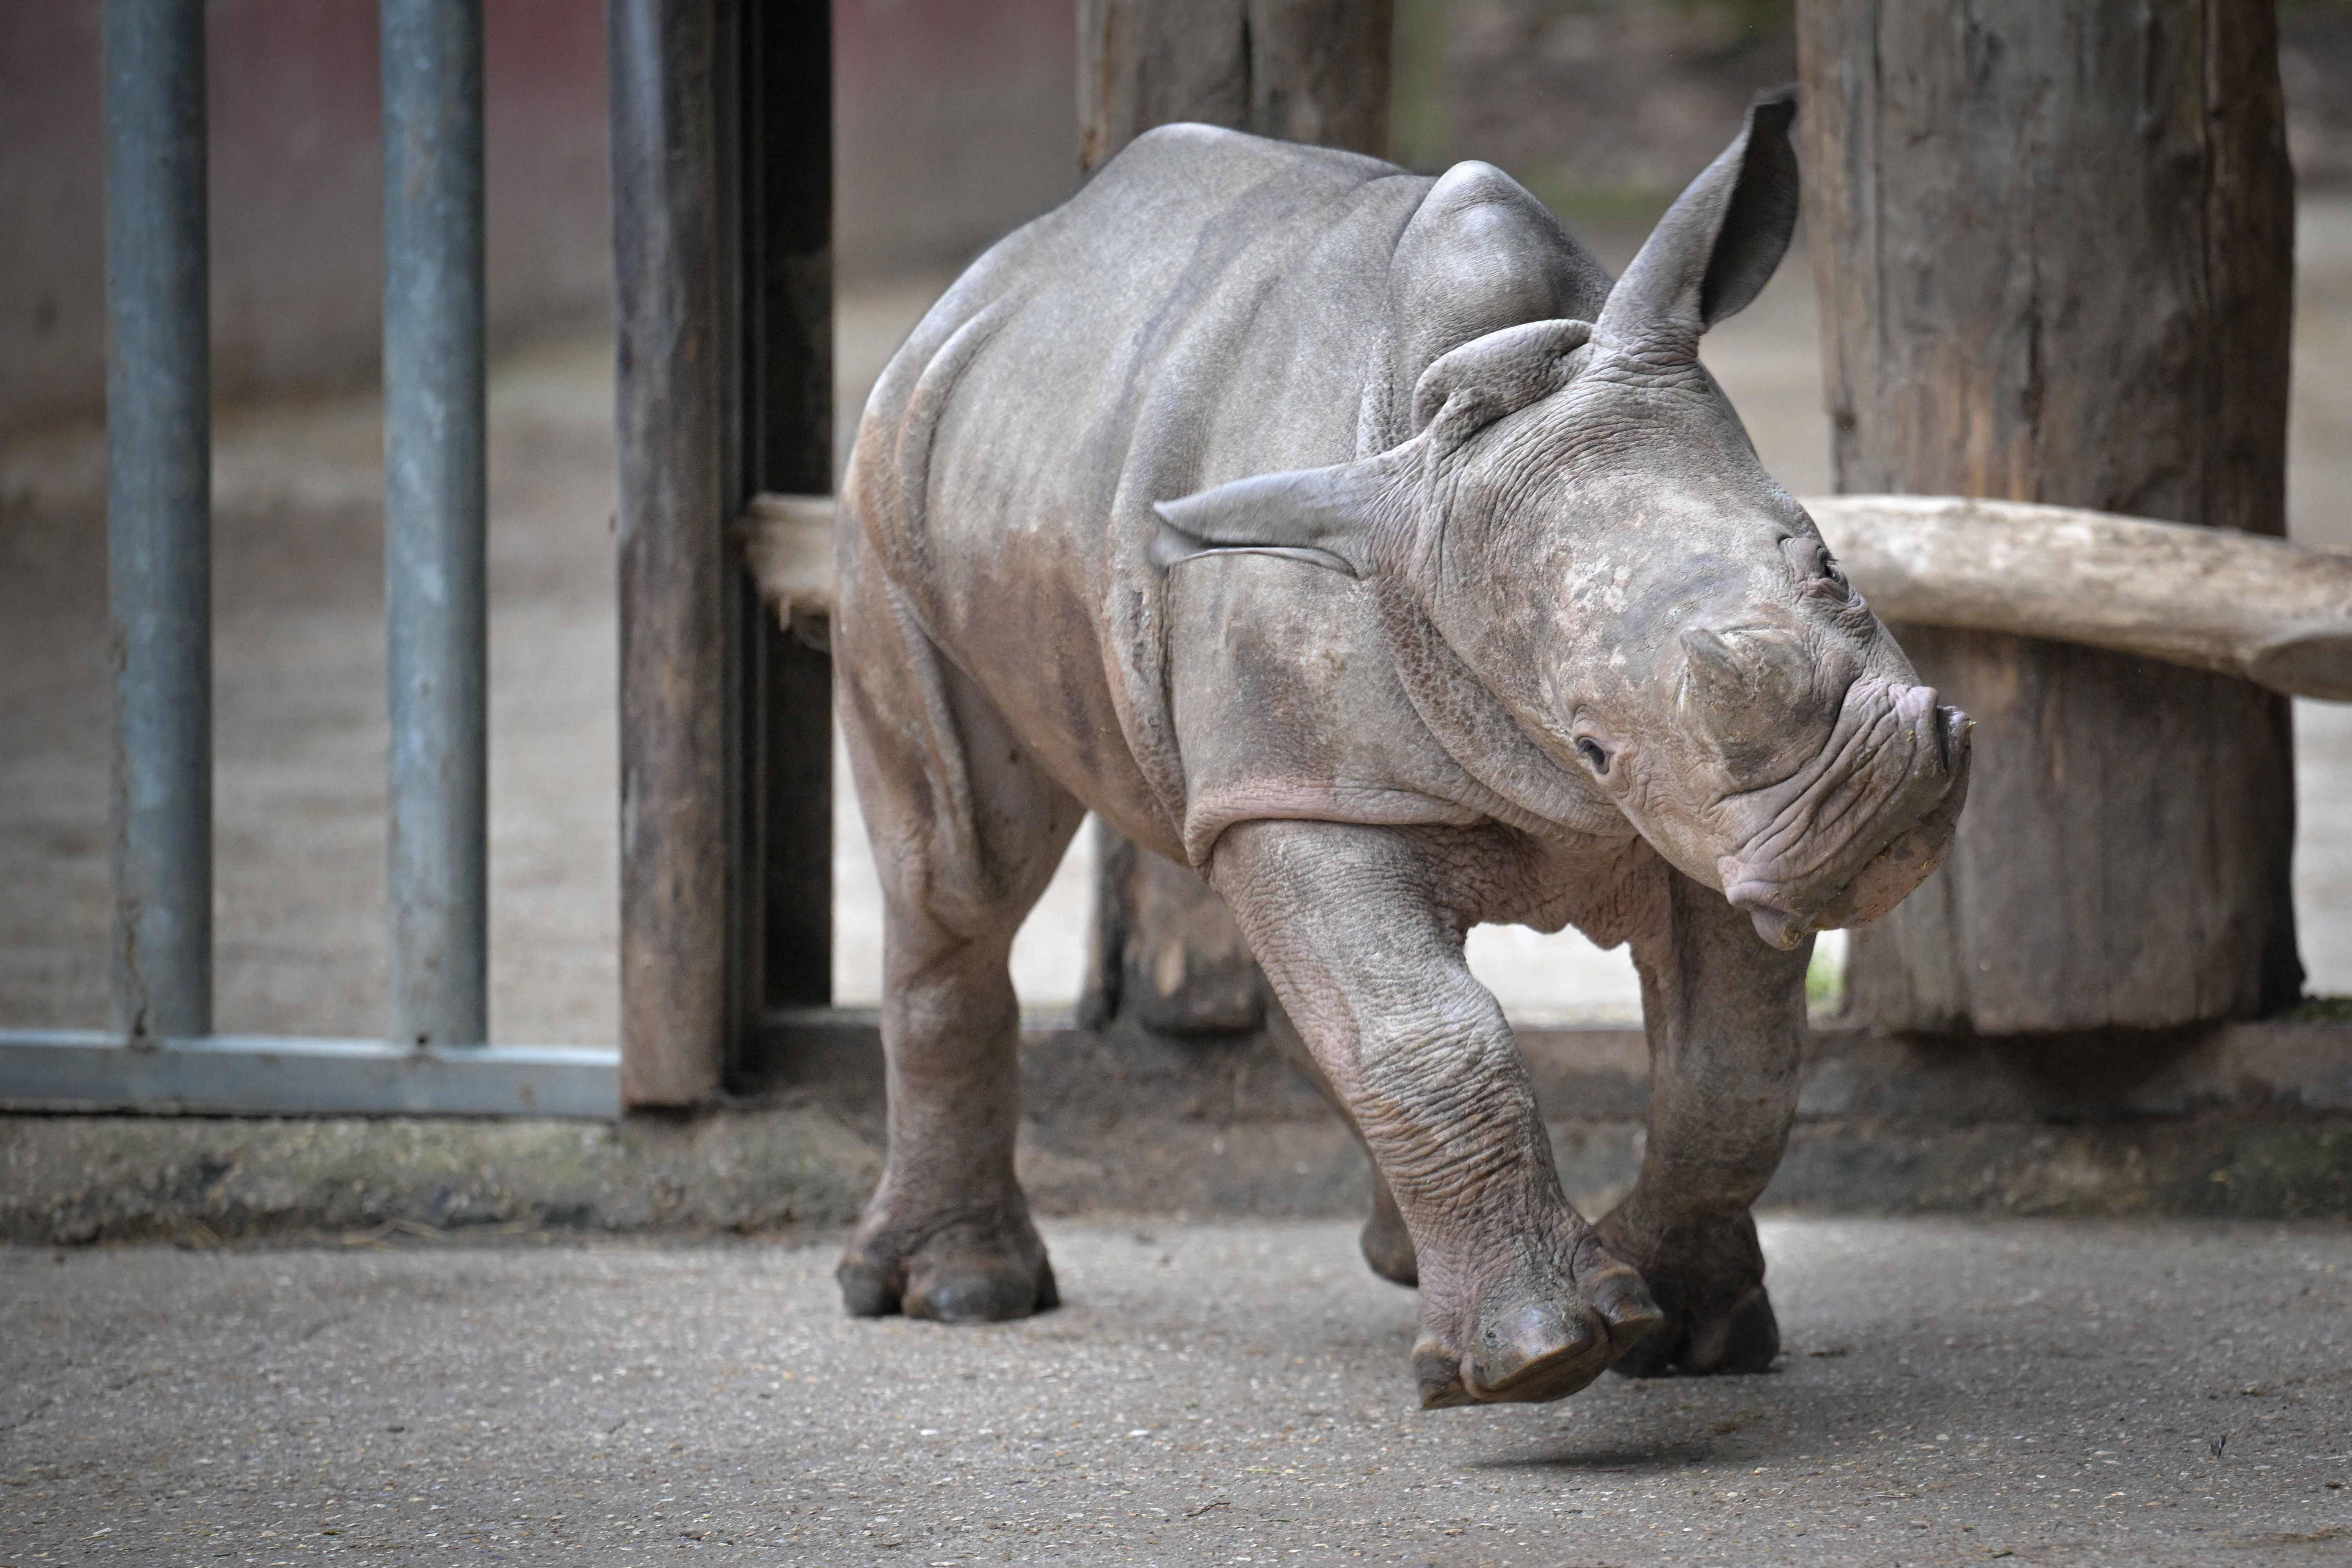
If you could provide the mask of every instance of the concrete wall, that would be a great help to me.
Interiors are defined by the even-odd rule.
[[[213,331],[216,393],[226,400],[373,379],[379,355],[382,208],[377,9],[359,0],[211,0],[209,17]],[[1071,188],[1076,173],[1074,0],[835,0],[840,253],[845,270],[903,270],[953,264]],[[102,402],[104,329],[100,51],[97,0],[13,0],[0,5],[0,431],[98,413]],[[505,338],[605,313],[610,293],[604,5],[598,0],[486,0],[488,261],[492,332]]]

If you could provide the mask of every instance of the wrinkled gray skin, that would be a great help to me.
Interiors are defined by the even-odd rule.
[[[1749,1209],[1779,1160],[1793,1113],[1811,932],[1883,913],[1940,858],[1965,791],[1967,721],[1922,688],[1888,633],[1838,575],[1806,513],[1768,477],[1696,349],[1704,326],[1752,300],[1782,254],[1796,209],[1786,100],[1765,100],[1614,284],[1520,186],[1483,163],[1423,178],[1368,158],[1186,125],[1142,136],[1068,203],[997,245],[947,293],[895,358],[867,404],[845,489],[835,647],[842,719],[886,896],[887,1172],[838,1272],[849,1310],[963,1320],[1015,1317],[1055,1303],[1055,1279],[1014,1178],[1016,1013],[1008,945],[1088,807],[1141,845],[1199,868],[1228,902],[1384,1184],[1364,1247],[1375,1268],[1423,1292],[1414,1369],[1425,1405],[1561,1397],[1606,1369],[1758,1370],[1778,1348]],[[1512,1033],[1463,961],[1466,929],[1494,921],[1633,943],[1654,1058],[1650,1132],[1638,1185],[1595,1226],[1565,1202]]]

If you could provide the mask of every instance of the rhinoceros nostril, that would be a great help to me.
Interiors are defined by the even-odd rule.
[[[1965,760],[1969,750],[1970,734],[1975,721],[1957,707],[1947,706],[1937,709],[1936,731],[1939,757],[1948,772],[1957,769]]]
[[[1939,764],[1948,766],[1949,759],[1935,689],[1922,685],[1911,687],[1902,691],[1896,701],[1896,714],[1916,734],[1921,732],[1934,745]]]

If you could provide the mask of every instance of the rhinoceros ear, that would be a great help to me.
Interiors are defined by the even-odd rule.
[[[1456,347],[1432,363],[1417,380],[1412,399],[1412,425],[1416,432],[1436,426],[1436,441],[1448,447],[1471,433],[1559,389],[1572,375],[1568,358],[1591,340],[1593,324],[1575,320],[1546,320],[1497,330]]]
[[[1370,458],[1329,467],[1253,476],[1153,505],[1164,526],[1152,547],[1152,558],[1163,567],[1187,557],[1221,549],[1280,553],[1361,577],[1376,570],[1382,560],[1382,522],[1395,508],[1395,480],[1410,456],[1403,447]]]
[[[1796,108],[1792,89],[1760,95],[1748,110],[1745,129],[1727,150],[1676,200],[1609,295],[1597,323],[1599,335],[1637,348],[1696,355],[1697,336],[1708,326],[1745,307],[1759,293],[1784,255],[1799,212],[1799,170],[1787,133]]]

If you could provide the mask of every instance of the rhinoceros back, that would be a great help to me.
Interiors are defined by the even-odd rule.
[[[1081,794],[1131,797],[1132,813],[1097,798],[1117,821],[1137,813],[1181,821],[1182,784],[1168,730],[1153,503],[1249,474],[1344,461],[1406,437],[1413,381],[1433,358],[1475,335],[1525,321],[1597,312],[1609,279],[1539,205],[1496,170],[1469,163],[1433,179],[1366,157],[1185,124],[1141,136],[1071,199],[993,247],[943,296],[893,359],[867,402],[846,487],[853,550],[870,550],[926,634],[1042,747],[1055,771]]]

